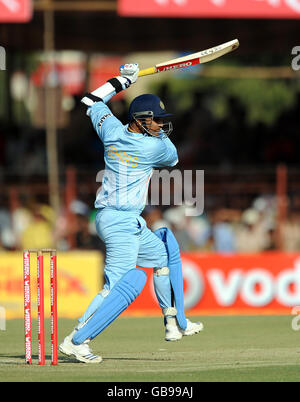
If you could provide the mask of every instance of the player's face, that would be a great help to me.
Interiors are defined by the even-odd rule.
[[[151,135],[155,136],[159,136],[161,133],[163,125],[163,119],[159,118],[153,118],[155,119],[150,118],[146,118],[146,126]]]

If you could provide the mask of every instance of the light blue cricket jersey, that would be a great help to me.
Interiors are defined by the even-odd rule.
[[[178,157],[176,148],[169,138],[158,138],[139,133],[133,133],[128,130],[128,125],[124,125],[113,115],[108,106],[101,102],[97,102],[87,110],[94,127],[104,146],[105,171],[102,180],[102,187],[96,196],[95,207],[98,209],[109,207],[122,211],[130,211],[140,214],[145,207],[150,179],[152,175],[154,167],[159,167],[174,166],[178,161]]]

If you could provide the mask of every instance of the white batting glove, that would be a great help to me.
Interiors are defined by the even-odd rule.
[[[120,72],[121,76],[129,80],[131,85],[137,81],[139,70],[139,66],[136,62],[135,64],[129,64],[121,65],[120,68]]]

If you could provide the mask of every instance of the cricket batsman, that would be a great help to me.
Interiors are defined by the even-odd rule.
[[[96,222],[97,233],[106,245],[105,274],[104,288],[95,296],[72,333],[66,337],[59,347],[60,351],[66,355],[75,357],[78,361],[88,363],[100,363],[103,359],[91,351],[89,343],[120,315],[140,294],[146,282],[147,277],[144,271],[135,267],[153,268],[154,272],[153,278],[155,292],[164,317],[165,333],[165,341],[178,341],[185,335],[193,335],[203,330],[203,323],[193,323],[185,317],[184,308],[183,281],[179,246],[172,232],[165,227],[153,232],[147,227],[144,219],[140,216],[145,206],[149,182],[154,168],[173,166],[178,162],[177,150],[169,138],[172,131],[171,115],[167,113],[163,104],[157,96],[150,94],[141,95],[134,99],[129,108],[129,123],[124,126],[112,113],[106,104],[113,96],[129,87],[137,81],[139,70],[138,64],[127,64],[120,67],[120,76],[111,79],[94,91],[85,95],[81,102],[88,107],[87,113],[104,147],[105,170],[102,181],[102,187],[96,198],[95,205],[97,209]]]

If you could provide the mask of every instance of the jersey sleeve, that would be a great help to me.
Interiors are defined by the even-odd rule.
[[[152,161],[153,167],[171,167],[175,166],[178,162],[178,156],[176,148],[169,138],[164,138],[166,139],[157,139],[155,145],[151,151],[150,160]]]
[[[121,122],[115,117],[107,105],[102,102],[98,102],[88,108],[87,113],[91,119],[93,126],[97,133],[103,143],[104,143],[109,136],[109,139],[113,139],[114,133],[116,129],[123,126]]]

